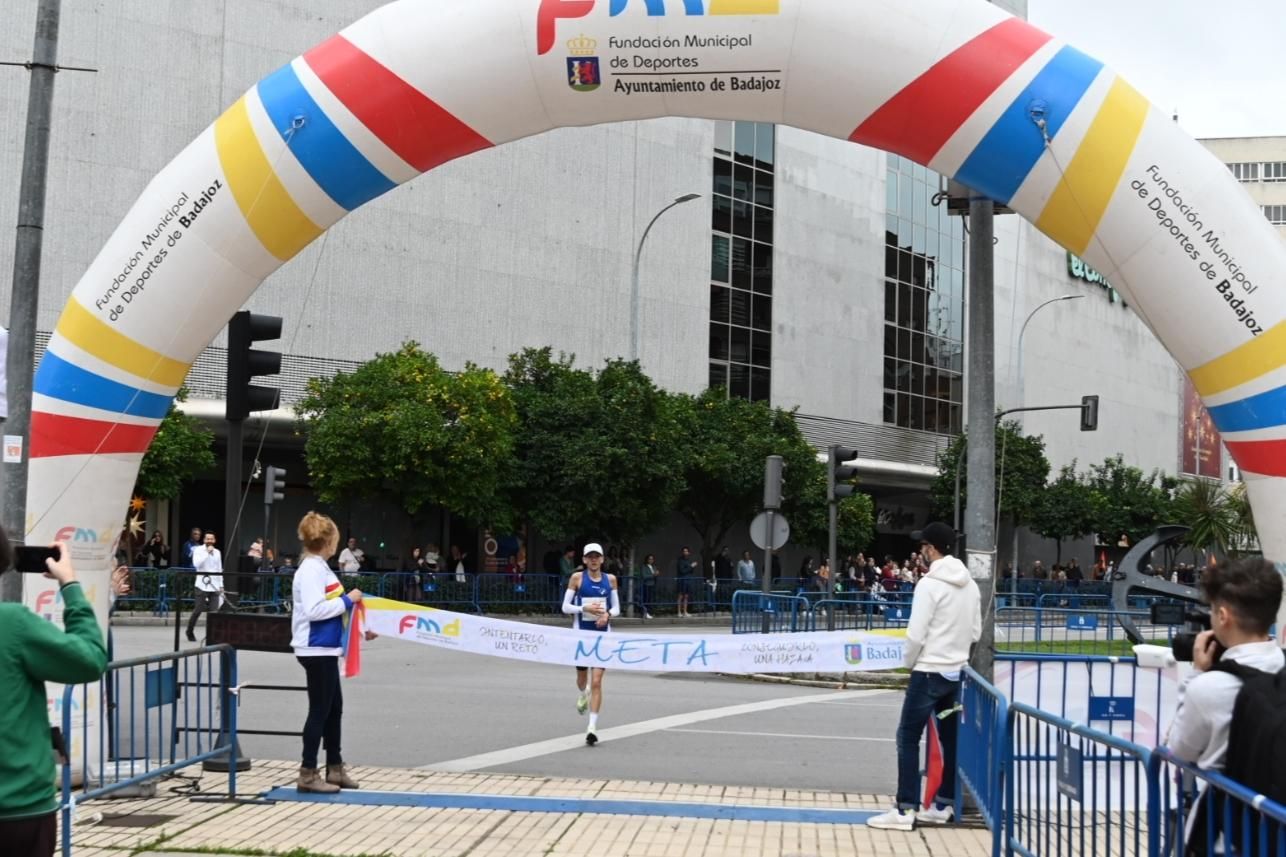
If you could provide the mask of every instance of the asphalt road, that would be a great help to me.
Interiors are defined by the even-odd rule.
[[[583,745],[586,720],[575,712],[574,672],[571,668],[537,665],[377,640],[364,646],[362,676],[345,682],[344,757],[350,764],[820,790],[891,794],[896,783],[894,736],[902,694],[888,691],[833,691],[705,675],[607,673],[597,748]],[[244,692],[238,721],[243,728],[300,729],[307,709],[303,693],[251,689]],[[240,684],[302,685],[304,673],[291,655],[241,651],[238,658]],[[115,627],[115,658],[120,659],[172,651],[173,629],[158,627]],[[241,748],[250,758],[298,759],[298,738],[246,735]]]

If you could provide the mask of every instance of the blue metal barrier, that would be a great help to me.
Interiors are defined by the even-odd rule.
[[[1019,702],[1008,707],[1010,755],[1005,787],[1004,838],[1005,851],[1029,857],[1055,857],[1092,854],[1107,857],[1160,856],[1159,798],[1155,765],[1150,750]]]
[[[1029,690],[1024,701],[1039,709],[1075,722],[1098,724],[1107,734],[1146,746],[1157,747],[1163,741],[1163,721],[1159,713],[1172,709],[1175,703],[1163,697],[1164,686],[1161,671],[1140,668],[1134,658],[1097,656],[997,653],[996,663],[1035,668],[1034,681],[1028,669]],[[1018,668],[1010,669],[1007,681],[996,680],[1009,700],[1017,698]],[[1135,707],[1142,701],[1148,702],[1147,708],[1159,715],[1154,718],[1136,718]],[[1140,732],[1138,724],[1141,720],[1152,724]]]
[[[810,615],[807,600],[788,594],[766,594],[749,590],[734,592],[732,599],[733,633],[763,633],[764,622],[767,617],[769,633],[786,633],[811,630],[807,620]]]
[[[1220,773],[1205,771],[1177,759],[1167,749],[1159,749],[1154,755],[1160,795],[1160,817],[1162,828],[1162,854],[1180,857],[1185,854],[1215,855],[1219,853],[1241,857],[1277,857],[1286,852],[1286,807],[1250,790]]]
[[[1119,611],[1111,608],[1074,610],[1060,608],[1007,606],[996,609],[997,647],[999,651],[1041,654],[1103,655],[1115,654],[1125,656],[1132,655],[1132,645],[1118,622],[1121,616],[1131,618],[1147,642],[1168,645],[1172,640],[1176,626],[1152,624],[1148,611]]]
[[[237,685],[236,651],[229,645],[220,645],[110,663],[99,682],[65,686],[62,697],[62,730],[69,754],[61,772],[61,846],[64,857],[71,855],[73,805],[150,781],[213,758],[228,758],[236,745],[237,713],[234,689]],[[228,764],[228,795],[236,794],[236,763]],[[73,793],[73,768],[78,760],[82,779],[80,788]],[[97,739],[97,753],[90,753],[91,736]]]
[[[958,782],[970,793],[993,837],[991,845],[991,857],[1000,857],[1005,806],[1005,776],[1009,765],[1008,704],[1006,698],[993,686],[968,667],[964,673],[961,694],[962,707],[957,747]],[[962,793],[958,793],[956,811],[959,816]]]

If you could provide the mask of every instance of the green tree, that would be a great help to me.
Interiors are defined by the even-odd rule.
[[[1086,481],[1076,474],[1074,462],[1061,468],[1058,477],[1047,485],[1033,508],[1029,523],[1033,531],[1056,542],[1056,562],[1061,563],[1061,540],[1079,538],[1093,533],[1096,519],[1096,512],[1094,495]]]
[[[468,364],[460,373],[449,373],[415,342],[407,342],[396,352],[376,356],[350,374],[309,380],[305,397],[297,407],[311,479],[320,499],[329,503],[345,498],[387,497],[397,503],[407,515],[407,540],[423,525],[427,510],[436,504],[467,520],[479,523],[504,523],[508,509],[502,488],[514,445],[517,419],[510,393],[494,372]]]
[[[1232,500],[1217,480],[1196,478],[1183,480],[1174,493],[1172,522],[1190,528],[1184,542],[1195,551],[1200,551],[1204,554],[1209,548],[1216,548],[1226,556],[1239,545],[1241,533],[1241,526]]]
[[[822,470],[816,451],[799,431],[793,413],[729,395],[717,387],[696,397],[680,397],[684,435],[688,451],[683,490],[675,507],[700,536],[703,568],[708,568],[716,550],[736,523],[749,523],[762,506],[764,459],[769,455],[781,455],[784,460],[783,511],[793,527],[806,517],[805,511],[815,505],[808,497]]]
[[[582,534],[627,547],[666,521],[683,486],[685,445],[675,401],[644,374],[636,362],[612,360],[596,373],[574,367],[574,357],[562,353],[556,360],[549,348],[527,350],[511,356],[505,380],[516,406],[522,429],[518,438],[511,496],[518,512],[546,536],[564,540]]]
[[[173,499],[179,495],[185,482],[191,481],[200,473],[215,467],[216,459],[212,448],[214,436],[193,418],[183,413],[173,402],[158,428],[141,463],[136,481],[136,494],[153,499]],[[181,387],[175,397],[175,402],[185,402],[189,391]]]
[[[1173,491],[1177,482],[1155,470],[1146,475],[1141,469],[1125,464],[1122,456],[1117,455],[1091,467],[1086,479],[1094,496],[1095,514],[1094,530],[1102,542],[1116,543],[1124,534],[1131,545],[1153,532],[1158,525],[1170,522],[1173,515]]]
[[[1042,437],[1022,434],[1017,421],[1006,421],[996,426],[995,434],[996,498],[991,502],[999,504],[1000,514],[1016,524],[1028,523],[1044,491],[1050,470]],[[937,464],[939,472],[931,487],[931,495],[937,515],[944,520],[951,520],[954,509],[957,461],[960,467],[960,509],[965,509],[968,494],[967,441],[967,435],[959,435],[952,439],[945,450],[939,454]]]

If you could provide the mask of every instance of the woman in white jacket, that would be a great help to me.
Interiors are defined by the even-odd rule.
[[[310,511],[300,522],[298,530],[303,556],[293,579],[292,645],[298,660],[305,670],[309,709],[303,732],[303,753],[297,789],[303,792],[334,793],[343,788],[358,789],[358,784],[349,777],[341,755],[342,696],[338,661],[342,651],[343,615],[353,604],[362,600],[362,592],[356,588],[344,595],[341,583],[326,562],[338,551],[339,529],[330,517]],[[324,738],[327,760],[324,779],[318,769],[318,749]]]

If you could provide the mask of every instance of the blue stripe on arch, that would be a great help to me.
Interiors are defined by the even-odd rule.
[[[956,175],[957,180],[999,202],[1006,203],[1012,199],[1045,150],[1044,137],[1031,116],[1033,105],[1043,106],[1046,125],[1045,132],[1052,141],[1102,68],[1102,63],[1068,46],[1061,49],[1010,105],[969,156]]]
[[[1209,413],[1219,430],[1224,433],[1247,431],[1275,427],[1286,424],[1286,386],[1284,386],[1233,402],[1208,408]]]
[[[49,397],[114,413],[156,419],[164,418],[171,402],[171,397],[137,389],[101,376],[72,364],[51,351],[46,351],[34,380],[33,392]]]
[[[350,211],[396,187],[395,183],[386,177],[355,148],[309,94],[291,66],[287,65],[258,83],[259,94],[271,121],[300,163],[317,184],[340,206]],[[287,136],[298,117],[304,122],[287,140]]]

